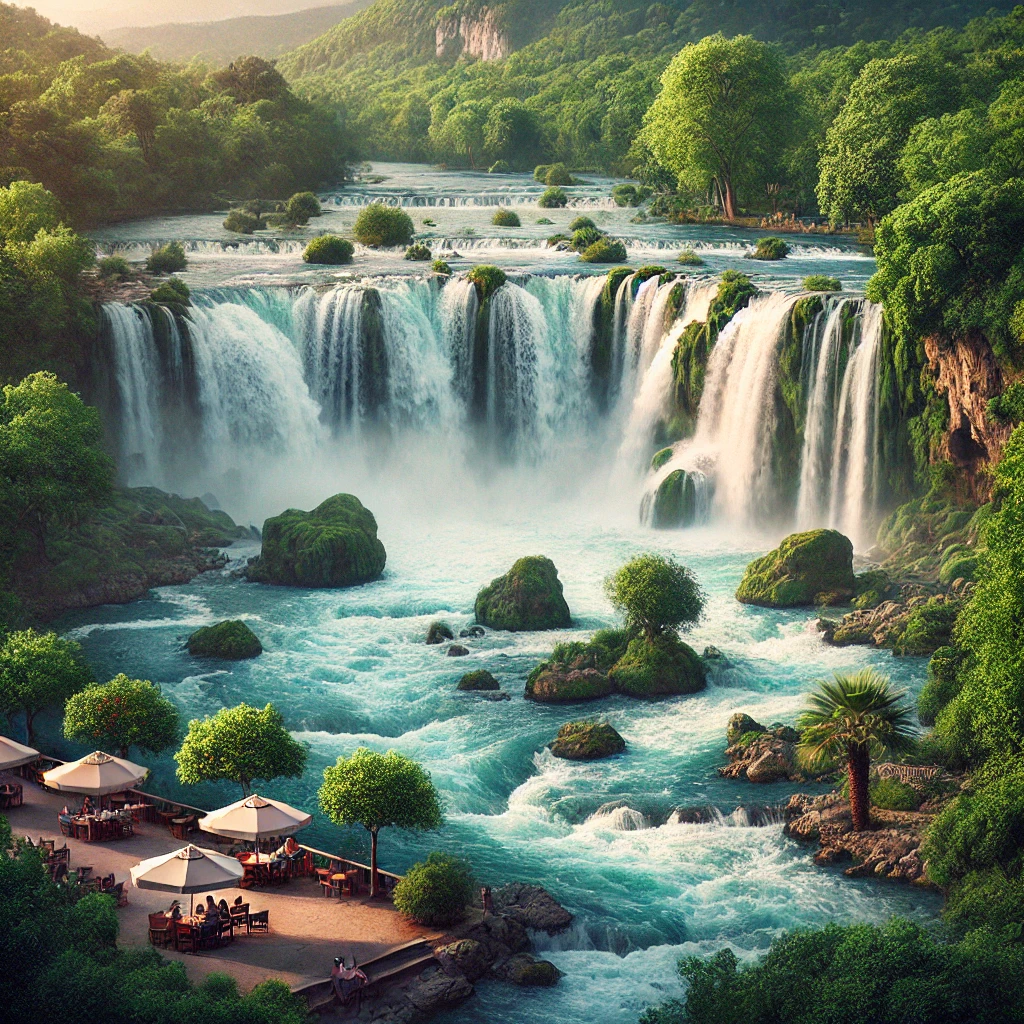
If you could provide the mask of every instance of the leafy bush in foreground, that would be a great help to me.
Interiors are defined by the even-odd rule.
[[[448,926],[461,920],[472,901],[474,885],[469,862],[450,855],[434,852],[429,855],[426,861],[413,866],[396,886],[393,895],[394,907],[420,924],[432,926]]]
[[[182,244],[176,241],[172,241],[155,250],[146,261],[146,269],[152,274],[170,274],[180,272],[187,268],[187,258]]]

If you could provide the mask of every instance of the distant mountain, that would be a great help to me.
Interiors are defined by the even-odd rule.
[[[205,0],[192,4],[183,4],[178,0],[27,0],[38,13],[62,24],[76,27],[87,33],[103,33],[119,27],[206,22],[245,17],[275,16],[323,6],[326,0]]]
[[[274,16],[232,18],[227,20],[185,24],[177,23],[114,29],[102,33],[103,40],[110,46],[137,53],[149,50],[158,60],[185,62],[197,57],[215,64],[225,64],[244,54],[253,54],[267,58],[274,58],[319,36],[369,5],[373,0],[348,0],[343,3]]]

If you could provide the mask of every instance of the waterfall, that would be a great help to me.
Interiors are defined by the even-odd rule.
[[[882,306],[867,303],[859,322],[855,346],[844,374],[836,422],[828,524],[849,536],[856,546],[870,542],[877,524],[880,465],[877,455],[878,442],[879,382],[878,366],[883,327]]]

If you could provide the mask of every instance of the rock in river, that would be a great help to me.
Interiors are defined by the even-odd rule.
[[[542,556],[528,556],[518,560],[506,574],[495,579],[478,593],[475,604],[475,614],[479,623],[494,629],[513,631],[527,631],[565,628],[571,625],[570,611],[563,595],[556,568],[551,560]]]
[[[736,599],[744,603],[779,608],[841,603],[852,599],[857,588],[853,570],[853,547],[849,539],[835,530],[820,529],[791,535],[773,551],[749,564],[736,593]]]

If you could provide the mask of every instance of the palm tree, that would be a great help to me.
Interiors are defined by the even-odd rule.
[[[911,750],[915,743],[915,730],[911,709],[904,701],[907,692],[895,690],[888,678],[870,667],[850,674],[835,673],[833,680],[819,680],[818,691],[809,695],[807,707],[797,723],[803,731],[799,744],[800,754],[807,765],[821,765],[845,757],[848,771],[851,811],[854,830],[861,831],[869,827],[868,777],[871,757],[886,753],[897,754]]]

